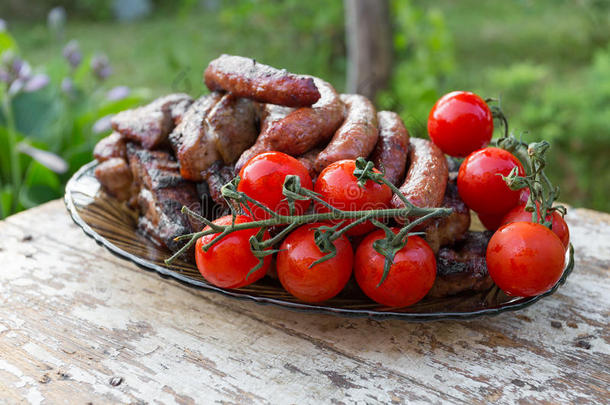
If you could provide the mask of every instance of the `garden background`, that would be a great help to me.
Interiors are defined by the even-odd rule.
[[[210,60],[222,53],[240,54],[295,72],[317,75],[333,83],[338,90],[345,90],[346,50],[343,1],[184,0],[168,2],[157,0],[3,0],[0,6],[0,101],[0,218],[63,195],[63,184],[75,170],[91,159],[92,146],[107,133],[108,115],[172,91],[185,91],[195,96],[206,91],[202,82],[202,71]],[[471,90],[485,97],[498,97],[514,132],[527,141],[546,139],[552,143],[549,175],[562,188],[561,201],[610,212],[610,2],[605,0],[559,0],[453,1],[395,0],[391,2],[394,55],[393,75],[389,87],[377,95],[377,107],[399,111],[413,136],[426,136],[426,121],[429,110],[440,95],[453,90]]]

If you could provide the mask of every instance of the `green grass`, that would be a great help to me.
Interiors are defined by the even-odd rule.
[[[440,11],[454,47],[453,69],[438,84],[438,93],[459,89],[475,91],[484,96],[501,96],[503,106],[516,132],[529,131],[526,139],[546,138],[553,141],[554,158],[550,176],[564,189],[562,199],[572,204],[610,211],[610,171],[608,155],[610,148],[610,117],[604,121],[600,116],[608,111],[610,96],[596,81],[610,80],[610,75],[603,73],[603,61],[593,68],[593,61],[608,44],[610,36],[610,6],[601,0],[520,0],[484,2],[472,0],[441,0],[434,2],[413,0],[412,4],[420,9]],[[202,72],[209,61],[221,53],[243,54],[292,71],[318,75],[330,81],[341,91],[345,86],[345,49],[341,7],[320,1],[311,3],[289,1],[282,7],[259,2],[242,2],[229,13],[225,8],[218,13],[194,11],[183,16],[157,15],[147,20],[130,24],[69,20],[64,39],[77,38],[85,52],[103,51],[108,54],[115,70],[110,83],[149,88],[156,95],[172,91],[203,92]],[[34,64],[41,63],[60,53],[63,44],[50,39],[46,26],[8,22],[24,53]]]

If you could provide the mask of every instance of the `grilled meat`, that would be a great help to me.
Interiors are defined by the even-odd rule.
[[[405,175],[409,145],[409,134],[400,116],[394,112],[386,111],[381,111],[377,113],[379,128],[379,138],[370,159],[374,162],[376,168],[385,172],[385,178],[393,184],[399,186]]]
[[[226,165],[234,164],[241,154],[245,150],[254,144],[258,135],[257,125],[257,121],[260,105],[252,100],[236,97],[229,93],[224,96],[212,109],[206,117],[207,132],[211,138],[215,140],[215,146]]]
[[[184,115],[181,122],[175,129],[169,137],[171,145],[180,163],[180,173],[186,180],[199,181],[204,180],[200,173],[220,158],[215,144],[215,140],[206,129],[205,118],[222,97],[221,93],[212,93],[201,97],[193,103]]]
[[[437,254],[437,274],[435,282],[427,296],[436,298],[449,296],[468,291],[485,291],[492,286],[493,282],[487,271],[485,256],[488,242],[493,233],[488,231],[482,232],[474,232],[468,231],[463,240],[450,247],[442,247]]]
[[[304,76],[300,76],[259,63],[253,59],[223,54],[218,58],[210,62],[204,73],[204,80],[207,87],[212,91],[223,90],[230,92],[239,97],[249,98],[258,101],[293,107],[304,107],[312,105],[320,98],[320,94],[312,78]]]
[[[377,113],[375,108],[369,99],[361,95],[349,94],[342,94],[340,97],[345,106],[345,118],[342,124],[337,130],[328,144],[317,157],[313,167],[318,174],[328,165],[337,161],[345,159],[355,159],[359,157],[367,158],[374,149],[378,139],[378,126]]]
[[[454,243],[462,238],[470,226],[470,211],[459,195],[455,177],[448,181],[442,205],[442,207],[452,208],[453,212],[449,216],[433,220],[430,223],[425,229],[425,238],[432,249],[437,252],[441,246]]]
[[[201,229],[202,225],[181,213],[182,206],[186,206],[196,212],[201,212],[201,203],[195,184],[187,181],[180,176],[178,161],[168,152],[160,150],[152,151],[144,149],[130,142],[126,148],[133,177],[139,189],[137,203],[143,218],[139,222],[139,229],[159,243],[173,251],[177,251],[184,243],[174,241],[175,237],[184,234],[189,233],[196,229]]]
[[[225,165],[220,160],[215,162],[207,169],[202,172],[203,177],[207,183],[209,190],[209,195],[215,203],[223,207],[228,208],[226,200],[222,197],[221,190],[222,186],[223,186],[232,180],[235,176],[234,167]]]
[[[117,132],[113,132],[108,136],[100,140],[96,145],[94,149],[93,155],[99,162],[103,162],[112,158],[119,158],[126,159],[126,147],[124,139]]]
[[[284,118],[276,120],[266,125],[253,146],[246,150],[240,157],[236,164],[236,170],[240,170],[249,159],[261,153],[274,150],[286,153],[293,156],[298,156],[327,141],[331,138],[344,119],[344,106],[335,89],[328,83],[314,77],[314,81],[322,96],[314,105],[297,109],[288,114]]]
[[[145,106],[121,112],[114,116],[111,121],[113,129],[118,132],[126,139],[140,143],[145,149],[153,149],[161,145],[166,141],[168,136],[175,126],[177,121],[180,121],[186,106],[192,102],[192,98],[186,94],[178,93],[159,98]]]
[[[112,195],[121,201],[126,201],[130,199],[131,195],[131,189],[133,181],[132,175],[125,159],[116,157],[104,161],[95,168],[94,174],[106,192]]]

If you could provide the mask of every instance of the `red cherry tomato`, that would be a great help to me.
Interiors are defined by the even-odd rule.
[[[411,305],[421,300],[428,292],[434,283],[436,275],[436,262],[434,253],[427,243],[421,238],[417,236],[410,236],[405,247],[396,254],[387,276],[383,283],[378,286],[383,274],[385,258],[373,248],[373,243],[377,240],[385,238],[385,234],[381,229],[368,235],[361,243],[356,250],[354,272],[357,283],[365,294],[374,301],[382,305],[396,307],[402,307]]]
[[[566,249],[568,247],[570,238],[568,225],[562,216],[557,211],[553,211],[550,217],[551,219],[551,229],[559,238]],[[504,216],[501,222],[501,225],[516,222],[532,222],[532,213],[525,210],[525,204],[522,204],[515,207]],[[549,221],[549,216],[545,219]]]
[[[337,255],[330,259],[310,267],[311,264],[325,255],[319,249],[314,240],[314,228],[324,224],[309,224],[299,227],[284,240],[277,256],[277,269],[280,282],[287,291],[302,301],[313,303],[327,300],[338,294],[344,287],[351,276],[353,263],[353,251],[350,243],[346,236],[342,236],[333,242],[337,250]]]
[[[461,91],[457,91],[445,95],[436,102],[429,115],[428,122],[428,132],[431,139],[443,152],[451,156],[464,157],[476,150],[486,147],[492,138],[493,130],[493,119],[491,111],[483,99],[474,93]]]
[[[494,214],[476,213],[479,219],[486,229],[493,231],[497,230],[500,226],[504,217],[504,214]]]
[[[342,160],[331,164],[324,169],[320,174],[315,185],[314,191],[320,194],[322,199],[337,208],[348,211],[352,211],[374,209],[383,209],[388,208],[392,195],[391,189],[386,184],[378,184],[369,180],[365,183],[364,187],[359,187],[357,178],[353,174],[355,167],[355,160]],[[354,227],[347,232],[348,235],[361,235],[370,231],[375,227],[369,222],[365,222]],[[317,212],[329,212],[328,208],[320,204],[315,204]]]
[[[472,209],[478,213],[491,214],[505,214],[518,203],[521,191],[512,191],[499,174],[508,175],[514,167],[518,167],[518,175],[523,176],[525,172],[522,165],[517,158],[507,151],[499,148],[490,147],[473,152],[464,161],[460,167],[457,181],[459,194],[465,203]]]
[[[503,226],[492,236],[487,248],[486,258],[488,271],[493,280],[502,290],[511,295],[527,297],[537,295],[548,291],[560,278],[564,269],[565,255],[564,247],[557,235],[543,225],[527,222],[515,222]]]
[[[198,269],[204,278],[213,285],[224,288],[239,288],[255,282],[265,275],[272,259],[268,255],[264,260],[263,266],[248,277],[246,276],[252,268],[258,264],[258,259],[251,253],[249,239],[258,232],[260,228],[253,228],[234,232],[224,237],[209,248],[206,253],[201,247],[208,243],[217,236],[217,234],[205,235],[197,240],[195,257]],[[232,219],[231,214],[214,220],[214,224],[227,225],[231,224]],[[251,222],[250,218],[239,214],[236,218],[236,224]],[[270,235],[266,233],[263,239],[268,239]],[[210,229],[206,226],[205,230]]]
[[[242,168],[239,173],[240,181],[237,189],[263,204],[272,210],[285,215],[289,215],[289,206],[282,192],[282,186],[287,175],[297,175],[300,179],[302,187],[313,189],[312,181],[308,171],[303,164],[293,157],[283,153],[274,151],[260,154],[250,159]],[[268,219],[270,215],[263,209],[252,204],[249,204],[254,220]],[[303,214],[309,206],[310,200],[302,200],[295,203],[296,214]]]

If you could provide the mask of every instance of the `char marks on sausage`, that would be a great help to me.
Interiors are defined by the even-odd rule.
[[[315,147],[329,140],[340,125],[344,117],[344,106],[334,88],[328,83],[318,78],[314,78],[316,85],[320,92],[321,97],[313,106],[300,108],[290,113],[282,119],[275,120],[264,127],[255,144],[243,153],[236,164],[237,172],[251,158],[261,153],[274,150],[286,153],[293,156],[300,156]]]
[[[376,168],[385,170],[385,178],[394,185],[399,186],[401,182],[404,178],[407,164],[409,147],[409,134],[400,116],[396,113],[389,111],[381,111],[377,113],[379,129],[379,138],[370,159],[374,163]]]
[[[157,99],[145,106],[124,111],[119,113],[112,118],[111,123],[114,130],[118,132],[126,139],[140,143],[145,149],[153,149],[163,144],[177,123],[181,118],[186,105],[190,105],[192,98],[186,94],[179,93],[168,95]]]
[[[252,59],[244,57],[223,54],[218,58],[210,62],[204,73],[204,80],[207,87],[212,91],[227,91],[239,97],[249,98],[257,101],[293,107],[301,107],[310,106],[318,101],[321,97],[320,92],[311,77],[297,75],[259,63]]]
[[[368,157],[375,147],[378,139],[378,127],[376,110],[372,103],[365,96],[346,94],[340,96],[345,106],[345,120],[337,130],[327,146],[318,155],[314,164],[314,170],[318,173],[322,171],[325,167],[334,162],[345,159],[355,159],[359,157]]]
[[[409,152],[409,166],[404,183],[400,188],[401,193],[414,205],[418,207],[439,207],[442,203],[448,179],[448,173],[447,162],[443,153],[438,147],[431,142],[427,140],[419,138],[411,138]],[[394,195],[391,204],[395,208],[405,207],[403,201],[396,195]]]

